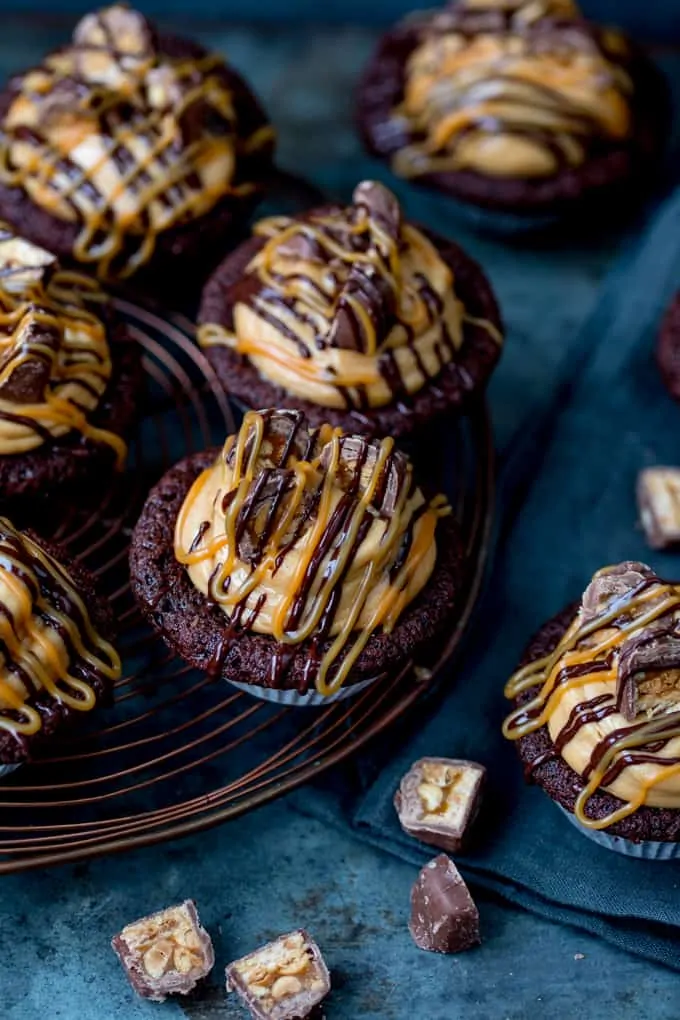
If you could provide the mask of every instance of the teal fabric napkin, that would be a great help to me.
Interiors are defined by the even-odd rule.
[[[675,194],[661,210],[639,246],[625,253],[608,276],[594,311],[569,343],[552,321],[552,343],[566,345],[567,368],[545,388],[543,403],[534,399],[518,433],[507,437],[500,481],[501,510],[521,505],[519,515],[503,514],[495,563],[465,658],[450,679],[450,692],[346,815],[358,835],[418,865],[433,854],[402,834],[391,801],[400,778],[411,762],[424,754],[480,759],[489,769],[489,790],[475,848],[459,861],[469,879],[550,919],[582,927],[636,953],[680,969],[680,862],[647,862],[626,858],[601,848],[573,828],[543,791],[525,786],[515,752],[499,734],[506,707],[502,690],[529,637],[543,621],[578,596],[597,567],[623,559],[643,559],[670,576],[680,571],[680,560],[648,550],[637,524],[634,492],[637,472],[645,465],[680,462],[680,409],[667,397],[652,358],[660,316],[680,281],[680,194]],[[319,792],[313,809],[337,824],[337,808]],[[498,397],[510,401],[518,398],[505,384]]]

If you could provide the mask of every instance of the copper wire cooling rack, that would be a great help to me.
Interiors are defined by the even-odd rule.
[[[461,640],[479,589],[489,536],[492,488],[492,444],[486,409],[480,405],[442,434],[443,449],[427,456],[427,473],[447,489],[463,531],[467,553],[467,575],[462,598],[444,648],[428,664],[406,662],[398,676],[381,679],[354,697],[320,708],[290,708],[268,704],[181,664],[141,620],[131,596],[127,574],[127,554],[130,531],[148,488],[168,466],[187,453],[221,442],[234,425],[234,412],[208,364],[191,339],[191,323],[178,317],[164,318],[121,299],[118,308],[129,321],[144,352],[150,409],[132,446],[126,475],[94,512],[73,512],[55,536],[93,570],[112,602],[120,627],[124,674],[117,685],[115,702],[49,747],[49,755],[0,780],[0,874],[77,860],[159,842],[198,831],[255,808],[308,780],[351,755],[401,715],[431,686]]]

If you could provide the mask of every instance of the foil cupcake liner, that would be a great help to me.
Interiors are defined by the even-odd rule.
[[[278,705],[312,707],[320,707],[340,701],[359,693],[376,681],[374,677],[354,684],[341,687],[339,691],[328,696],[321,695],[315,690],[302,694],[293,690],[282,690],[229,680],[228,681],[232,686],[255,697]]]
[[[19,764],[0,765],[0,778],[8,775],[12,773],[21,767],[21,763],[17,763]]]
[[[668,842],[645,841],[635,842],[616,835],[612,835],[603,830],[592,830],[582,825],[575,816],[561,805],[556,805],[578,831],[606,849],[634,858],[648,860],[673,860],[680,859],[680,843],[672,841]]]

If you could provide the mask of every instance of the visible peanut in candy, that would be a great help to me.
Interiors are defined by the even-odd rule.
[[[210,937],[201,924],[193,901],[188,900],[181,904],[141,919],[125,927],[112,941],[112,947],[117,954],[132,986],[138,994],[153,1001],[164,1001],[170,994],[187,994],[208,974],[214,965],[214,953]]]
[[[238,994],[256,1020],[292,1020],[308,1017],[330,991],[330,977],[319,948],[304,930],[298,930],[282,936],[241,959],[233,962],[226,969],[227,989]]]

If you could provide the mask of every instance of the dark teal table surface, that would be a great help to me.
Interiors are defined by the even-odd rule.
[[[155,1016],[215,1020],[243,1015],[223,997],[223,964],[271,936],[298,925],[308,925],[320,942],[333,972],[335,989],[327,1010],[328,1020],[535,1020],[643,1020],[678,1020],[678,975],[619,952],[575,930],[550,924],[489,899],[480,898],[484,947],[450,959],[416,952],[406,929],[409,890],[414,877],[413,868],[307,816],[304,792],[196,838],[89,864],[0,879],[0,1020],[136,1020]],[[358,70],[372,47],[376,30],[365,27],[195,29],[193,33],[229,55],[257,87],[279,128],[281,162],[336,193],[347,195],[358,178],[371,171],[358,146],[351,124],[351,90]],[[158,1006],[138,1001],[130,991],[108,945],[111,934],[138,915],[188,896],[195,898],[216,943],[217,965],[206,997]],[[525,252],[501,262],[495,244],[460,235],[489,264],[503,303],[515,308],[534,280],[545,289],[546,312],[553,298],[549,253]],[[0,72],[4,75],[29,63],[64,33],[57,23],[4,18],[0,32]],[[599,280],[618,245],[612,240],[561,255],[561,273],[582,307],[595,297]],[[519,418],[523,386],[530,375],[550,371],[556,354],[546,347],[516,380],[517,400],[494,401],[498,434],[508,436]],[[433,221],[441,214],[441,203],[418,198],[403,188],[409,210]]]

